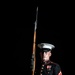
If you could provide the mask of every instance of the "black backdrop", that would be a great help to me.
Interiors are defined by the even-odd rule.
[[[61,67],[63,74],[65,74],[66,73],[65,62],[66,64],[65,60],[65,56],[66,50],[68,47],[68,39],[67,39],[69,35],[68,36],[69,30],[68,26],[67,28],[66,25],[70,24],[68,13],[68,9],[69,9],[66,5],[66,3],[62,2],[57,2],[41,1],[37,1],[33,0],[35,1],[30,1],[30,3],[28,2],[24,2],[28,5],[22,4],[17,4],[15,10],[14,9],[15,13],[15,24],[20,25],[20,27],[17,26],[16,31],[16,50],[14,50],[13,55],[14,61],[13,66],[14,64],[13,69],[13,73],[16,75],[29,75],[27,74],[31,75],[31,71],[30,67],[32,50],[33,42],[34,26],[36,12],[36,8],[38,5],[38,22],[37,27],[36,44],[43,42],[46,42],[51,43],[55,45],[55,48],[53,52],[52,57],[51,56],[52,61],[59,63],[59,64]],[[21,27],[22,24],[25,27]],[[38,55],[38,49],[37,51],[37,57]],[[37,65],[39,65],[38,62]]]

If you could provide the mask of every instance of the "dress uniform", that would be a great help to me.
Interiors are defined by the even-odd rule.
[[[60,67],[59,64],[53,62],[49,60],[46,62],[42,62],[40,70],[40,75],[62,75],[62,72]],[[41,50],[42,52],[46,52],[51,51],[54,47],[55,49],[55,46],[51,44],[47,43],[42,43],[38,44],[38,46]]]

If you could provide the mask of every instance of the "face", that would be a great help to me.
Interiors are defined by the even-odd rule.
[[[43,56],[42,57],[44,62],[49,60],[51,55],[51,51],[47,51],[49,52],[43,52]]]

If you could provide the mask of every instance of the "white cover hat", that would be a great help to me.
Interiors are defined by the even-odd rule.
[[[53,50],[51,49],[55,48],[55,46],[51,44],[47,43],[41,43],[37,45],[39,46],[38,47],[41,49],[44,49],[42,48],[47,49]]]

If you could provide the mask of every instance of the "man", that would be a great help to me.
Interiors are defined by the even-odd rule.
[[[38,45],[39,49],[40,47],[41,53],[42,63],[40,71],[40,75],[62,75],[61,69],[59,65],[58,64],[51,61],[50,58],[52,53],[51,52],[54,47],[55,49],[55,46],[51,44],[47,43],[41,43],[39,44]]]

